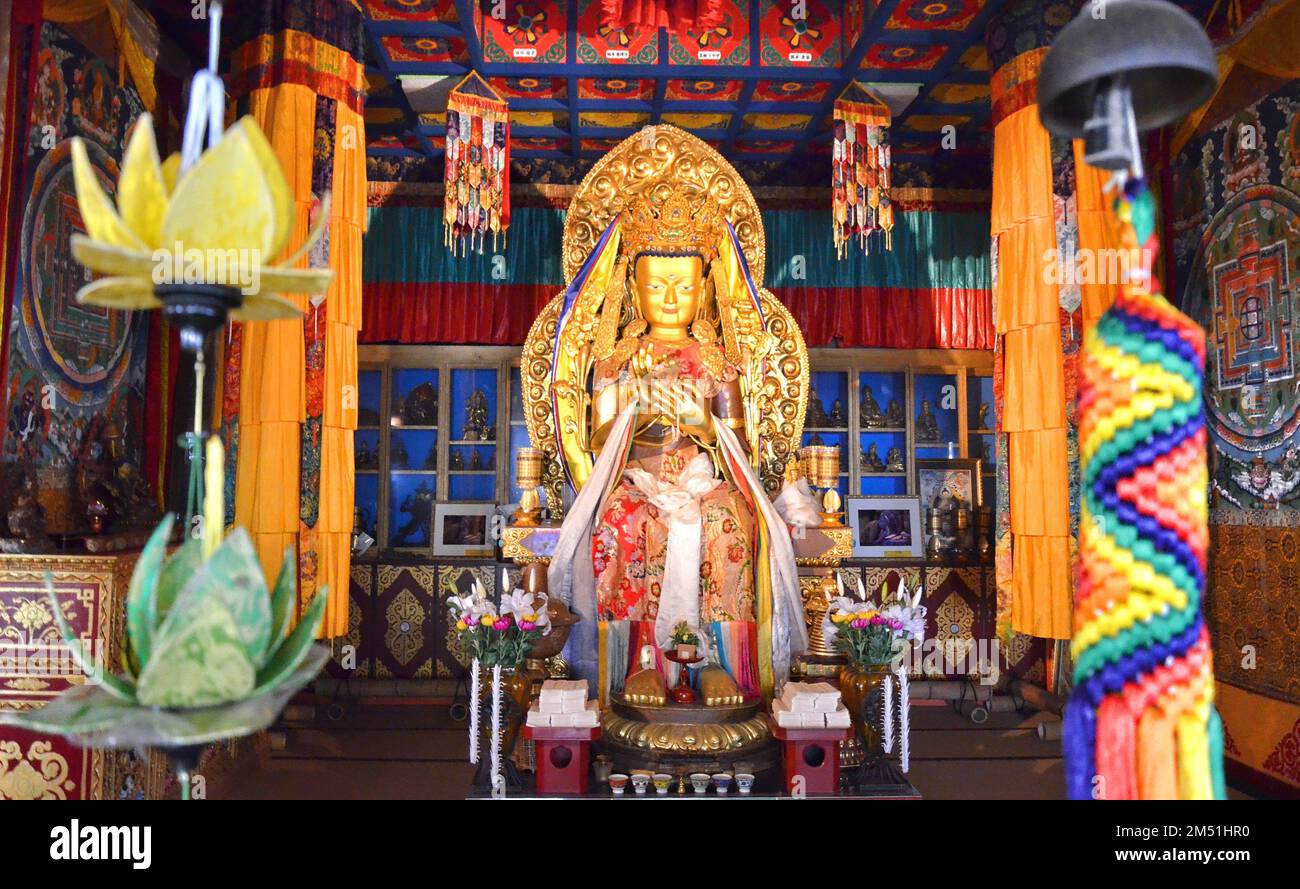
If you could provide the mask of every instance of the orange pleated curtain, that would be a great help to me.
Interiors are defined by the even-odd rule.
[[[361,323],[361,244],[366,218],[365,127],[359,104],[339,100],[334,106],[331,204],[328,234],[328,261],[336,276],[316,316],[305,296],[290,296],[306,314],[306,319],[244,324],[240,357],[239,430],[234,521],[250,531],[268,577],[277,573],[286,548],[293,548],[299,560],[299,612],[326,586],[330,600],[320,635],[331,638],[347,632],[351,532],[354,496],[353,432],[357,421],[357,333]],[[310,65],[321,75],[306,82],[254,82],[247,92],[249,113],[260,123],[281,163],[298,207],[291,247],[296,247],[307,234],[313,202],[313,165],[317,150],[318,96],[338,92],[354,96],[361,90],[363,68],[345,52],[306,33],[286,30],[260,36],[236,51],[236,65],[257,71],[276,70],[267,59],[296,61],[280,70],[304,71]],[[301,497],[303,432],[309,409],[320,412],[319,505],[313,526],[304,521]],[[317,391],[309,391],[305,329],[306,324],[324,325],[324,372]]]
[[[1070,638],[1073,562],[1069,509],[1065,390],[1059,307],[1059,288],[1048,271],[1057,248],[1050,139],[1031,100],[1001,117],[994,129],[991,232],[997,243],[998,266],[994,290],[996,334],[1001,338],[1003,369],[1003,412],[998,424],[1006,434],[1012,563],[1011,588],[1012,629],[1025,634],[1058,639]],[[993,78],[993,102],[999,102],[999,87],[1027,92],[1026,85],[1035,82],[1045,49],[1024,53],[1008,62]]]

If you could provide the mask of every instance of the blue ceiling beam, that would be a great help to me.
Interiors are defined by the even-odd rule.
[[[581,129],[578,116],[578,80],[576,72],[566,75],[570,133],[572,138],[571,155],[576,161],[578,155],[577,141]],[[578,13],[576,0],[570,0],[566,5],[566,61],[568,65],[574,65],[576,61],[577,45],[577,31]]]
[[[663,113],[737,114],[750,113],[789,114],[814,114],[821,108],[817,102],[800,102],[756,101],[743,106],[743,92],[741,101],[679,100],[667,100],[656,105],[655,101],[608,99],[579,99],[576,104],[577,112],[626,112],[655,114],[658,107]],[[512,112],[571,111],[571,107],[567,100],[545,99],[525,99],[510,97],[509,102]],[[924,113],[972,113],[983,106],[940,106],[945,109],[964,109],[959,111],[928,111]],[[367,108],[402,108],[399,103],[387,101],[367,102]]]
[[[667,77],[657,77],[654,82],[654,93],[651,103],[652,109],[651,123],[656,124],[661,123],[665,102],[667,83]],[[656,37],[657,41],[658,60],[664,60],[668,59],[669,45],[668,35],[666,29],[658,29]]]
[[[418,121],[418,117],[414,113],[389,64],[388,55],[383,49],[380,36],[371,29],[373,22],[363,4],[363,14],[366,19],[367,30],[373,52],[378,62],[381,75],[393,84],[392,91],[399,107],[404,109],[407,121],[412,122]],[[427,136],[406,129],[400,134],[414,136],[428,157],[433,157],[438,153]]]
[[[841,84],[841,88],[849,81],[837,69],[766,66],[758,67],[738,66],[672,65],[665,70],[653,65],[620,65],[615,75],[606,68],[598,68],[582,63],[486,63],[472,65],[483,77],[537,78],[560,77],[639,79],[654,79],[666,76],[670,79],[723,81],[728,80]],[[934,72],[914,69],[867,69],[856,74],[861,79],[878,82],[896,82],[900,83],[935,82]],[[470,66],[454,62],[391,62],[389,70],[394,74],[417,74],[466,73]],[[956,83],[987,83],[988,72],[954,71],[946,81]]]
[[[742,86],[742,93],[739,99],[738,107],[728,127],[724,151],[729,154],[734,148],[736,138],[743,123],[743,109],[747,108],[752,101],[756,86],[756,80],[745,80]],[[749,24],[749,40],[750,56],[747,69],[750,73],[759,69],[761,36],[760,31],[760,16],[759,0],[749,0],[747,9]]]
[[[461,31],[466,41],[470,64],[482,74],[481,68],[483,57],[481,44],[475,24],[474,7],[479,0],[454,0],[457,12],[458,23],[461,27]]]
[[[465,37],[464,31],[459,24],[433,21],[381,21],[369,19],[369,28],[371,33],[384,36],[429,37]]]

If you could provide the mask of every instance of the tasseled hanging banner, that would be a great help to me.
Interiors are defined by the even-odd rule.
[[[1130,179],[1115,205],[1123,254],[1130,267],[1116,302],[1085,335],[1078,408],[1083,496],[1072,647],[1075,687],[1066,710],[1063,741],[1069,795],[1074,798],[1223,798],[1220,725],[1213,707],[1213,679],[1209,640],[1201,612],[1208,546],[1206,436],[1202,396],[1205,331],[1165,300],[1152,269],[1157,247],[1154,201],[1143,179]]]
[[[834,102],[834,136],[832,160],[833,235],[838,259],[847,256],[850,241],[856,237],[863,253],[869,253],[869,237],[876,232],[883,233],[885,249],[892,249],[893,208],[890,199],[890,150],[888,138],[891,115],[890,108],[859,83],[852,81]]]
[[[449,93],[446,132],[444,222],[445,242],[454,254],[461,255],[472,249],[482,252],[487,233],[491,232],[493,249],[503,248],[510,217],[509,192],[509,116],[507,103],[475,72],[471,72]]]

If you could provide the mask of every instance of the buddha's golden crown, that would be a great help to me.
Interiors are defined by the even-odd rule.
[[[626,208],[622,232],[622,248],[624,255],[633,258],[642,253],[661,254],[699,254],[706,265],[717,255],[719,241],[725,234],[726,220],[717,202],[707,194],[691,196],[677,190],[658,200],[647,194],[637,198]]]

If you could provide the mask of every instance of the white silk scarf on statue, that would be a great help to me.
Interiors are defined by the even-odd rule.
[[[658,511],[667,528],[664,575],[659,600],[654,635],[656,643],[662,650],[668,648],[675,627],[683,622],[693,629],[699,640],[702,654],[707,654],[709,647],[708,634],[700,631],[699,601],[702,536],[701,499],[724,482],[715,476],[712,459],[707,452],[701,452],[689,461],[677,479],[662,479],[640,468],[628,468],[624,474]]]

